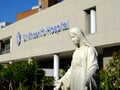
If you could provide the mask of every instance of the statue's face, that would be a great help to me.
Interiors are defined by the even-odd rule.
[[[80,38],[78,37],[79,36],[74,33],[72,31],[70,34],[71,39],[76,46],[79,46],[80,42]]]

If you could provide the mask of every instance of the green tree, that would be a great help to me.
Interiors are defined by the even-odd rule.
[[[2,90],[6,87],[3,86],[3,71],[2,73],[3,69],[3,65],[1,63],[0,65],[0,90]]]
[[[105,70],[101,70],[100,73],[100,78],[101,82],[100,80],[101,85],[100,85],[102,90],[105,90],[103,89],[107,90],[112,89],[112,90],[116,90],[120,89],[120,51],[116,52],[114,52],[113,55],[113,60],[111,60],[109,65],[107,65]]]
[[[4,67],[0,65],[0,90],[38,90],[42,89],[40,87],[45,77],[45,72],[41,69],[36,61],[34,61],[30,63],[29,63],[26,61],[23,62],[8,64],[7,68],[2,68]],[[3,87],[4,85],[5,82],[5,88]],[[48,81],[50,80],[46,80]],[[47,83],[49,82],[45,82]]]
[[[9,84],[9,90],[13,90],[13,86],[12,83],[14,79],[14,71],[13,73],[14,69],[14,67],[11,63],[11,65],[8,65],[8,68],[4,68],[3,75],[4,79],[8,80]]]
[[[25,70],[27,62],[21,62],[23,63],[18,63],[15,65],[14,72],[14,76],[15,82],[16,80],[19,84],[19,89],[22,90],[23,90],[23,86],[27,76],[26,75],[26,71]]]
[[[36,90],[36,89],[39,83],[40,84],[41,83],[41,79],[45,77],[45,73],[39,66],[38,64],[35,60],[29,64],[26,64],[25,72],[26,74],[26,80],[25,85],[27,85],[29,90]]]

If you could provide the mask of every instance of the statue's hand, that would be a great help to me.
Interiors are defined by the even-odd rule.
[[[63,84],[64,83],[60,80],[54,82],[56,83],[54,84],[55,86],[54,90],[59,90],[59,89]]]

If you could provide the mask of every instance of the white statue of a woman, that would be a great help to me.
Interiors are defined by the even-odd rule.
[[[62,88],[62,90],[98,90],[98,68],[99,70],[97,59],[97,53],[95,49],[92,45],[90,45],[85,36],[83,32],[79,29],[75,27],[75,28],[70,29],[70,36],[73,42],[77,47],[74,53],[73,53],[71,65],[67,72],[66,73],[60,80],[56,81],[56,88],[55,86],[54,90],[59,90],[59,88]]]

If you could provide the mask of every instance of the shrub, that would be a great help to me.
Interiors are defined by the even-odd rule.
[[[100,70],[100,88],[103,90],[116,90],[120,89],[120,51],[118,52],[114,52],[113,55],[113,59],[111,60],[109,66],[108,64],[104,70]]]

